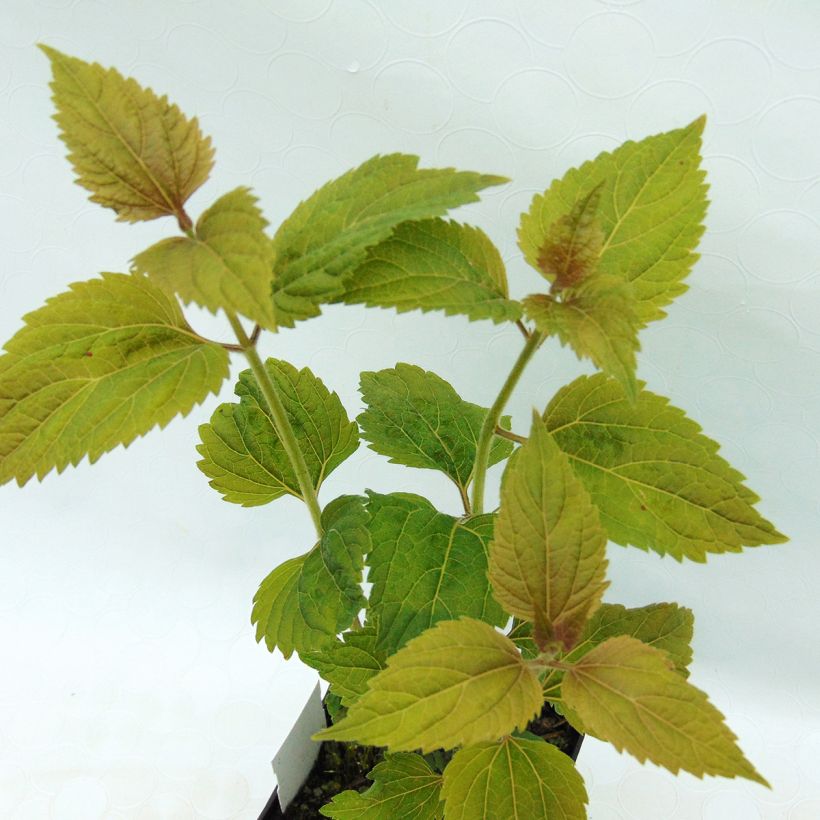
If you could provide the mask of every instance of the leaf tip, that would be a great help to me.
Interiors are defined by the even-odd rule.
[[[38,42],[34,45],[39,49],[53,62],[57,58],[63,56],[63,54],[53,47],[45,43]]]
[[[481,181],[485,187],[490,187],[503,185],[511,182],[511,179],[505,176],[499,175],[485,174],[481,176]]]
[[[690,123],[690,124],[687,128],[699,134],[703,133],[707,120],[707,115],[704,113],[698,117]]]

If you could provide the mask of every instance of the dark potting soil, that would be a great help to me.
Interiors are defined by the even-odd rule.
[[[341,742],[325,741],[321,746],[318,757],[305,784],[283,814],[274,795],[260,816],[258,820],[275,820],[280,817],[289,820],[313,820],[320,817],[319,808],[329,802],[335,794],[348,789],[364,791],[372,784],[366,774],[383,758],[383,750],[373,747],[362,747]],[[529,723],[527,729],[555,746],[575,760],[579,752],[583,737],[560,715],[545,703],[540,716]]]

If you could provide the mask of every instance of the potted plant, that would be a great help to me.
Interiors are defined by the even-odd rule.
[[[452,169],[421,168],[413,155],[375,156],[302,201],[271,236],[253,193],[243,186],[221,195],[194,220],[185,202],[208,178],[215,156],[209,139],[169,101],[116,72],[42,46],[51,63],[56,120],[78,183],[125,222],[171,217],[180,231],[134,256],[128,273],[107,273],[72,286],[27,315],[0,358],[0,481],[26,482],[100,455],[188,412],[228,378],[231,353],[247,359],[235,385],[237,400],[222,404],[200,428],[199,467],[227,502],[253,507],[289,494],[303,501],[317,533],[302,555],[275,567],[258,587],[251,612],[259,639],[288,658],[295,652],[330,684],[326,701],[331,724],[316,736],[325,743],[314,778],[289,806],[287,816],[457,818],[500,817],[585,817],[586,791],[572,759],[582,732],[674,771],[765,780],[744,757],[719,711],[687,680],[693,613],[676,603],[652,603],[633,609],[605,602],[608,541],[702,563],[708,555],[786,540],[754,507],[757,497],[685,412],[647,389],[635,376],[639,332],[685,289],[708,204],[699,151],[704,120],[620,146],[555,179],[521,217],[518,240],[527,262],[544,278],[540,291],[520,300],[510,298],[502,257],[481,229],[442,218],[504,178]],[[259,333],[290,329],[337,302],[464,315],[472,320],[515,324],[522,336],[520,353],[498,380],[498,396],[488,409],[463,398],[440,376],[408,363],[360,376],[364,410],[354,419],[316,373],[257,354]],[[318,502],[321,484],[363,441],[398,464],[445,473],[464,508],[461,516],[446,515],[417,494],[369,492]],[[513,430],[504,410],[526,367],[553,338],[596,366],[534,409],[529,427]],[[217,343],[194,332],[182,309],[191,302],[226,314],[236,339]],[[487,467],[505,461],[498,511],[485,508]]]

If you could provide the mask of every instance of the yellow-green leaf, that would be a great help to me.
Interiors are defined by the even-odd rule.
[[[77,175],[77,182],[92,193],[90,200],[115,210],[118,220],[132,222],[168,215],[182,216],[184,203],[207,179],[214,163],[210,138],[203,137],[196,119],[187,119],[176,106],[113,69],[68,56],[48,46],[40,46],[51,62],[53,77],[51,85],[61,137],[69,150],[68,157]]]
[[[49,299],[44,306],[24,317],[25,325],[5,346],[7,352],[0,361],[0,484],[15,478],[22,485],[35,475],[41,480],[53,467],[60,473],[68,464],[77,465],[87,454],[91,463],[119,444],[126,445],[155,426],[164,427],[174,416],[186,414],[210,393],[216,392],[229,371],[226,350],[197,336],[186,323],[177,303],[145,278],[117,273],[104,273],[101,278],[73,284],[68,291]]]
[[[457,752],[444,771],[442,794],[445,801],[444,820],[565,820],[585,820],[588,798],[582,778],[569,757],[544,740],[510,736],[496,743],[484,743],[464,748]]]
[[[344,292],[344,279],[363,263],[369,248],[387,239],[400,222],[441,216],[451,208],[478,200],[477,191],[506,182],[502,177],[444,169],[417,169],[419,158],[411,155],[392,154],[374,157],[324,186],[300,204],[278,229],[274,239],[275,263],[274,298],[278,323],[291,328],[296,321],[320,315],[319,305],[340,298]]]
[[[623,545],[632,545],[681,558],[704,561],[708,553],[738,552],[745,546],[779,543],[787,539],[753,508],[759,498],[743,484],[744,477],[718,455],[719,445],[702,434],[700,427],[665,398],[648,392],[640,382],[636,402],[631,402],[619,383],[600,375],[580,378],[558,391],[544,413],[545,423],[590,494],[609,538]]]
[[[269,651],[279,648],[286,659],[296,650],[301,654],[332,646],[340,632],[348,627],[366,603],[361,589],[363,557],[370,545],[368,531],[366,527],[367,515],[360,496],[341,496],[326,506],[322,513],[323,537],[308,553],[284,562],[263,580],[255,596],[251,619],[256,626],[256,641],[264,639]]]
[[[361,374],[360,390],[367,409],[356,418],[371,449],[390,458],[391,462],[414,467],[440,470],[454,482],[464,498],[473,473],[480,430],[488,410],[461,398],[450,384],[434,373],[409,364],[399,363],[394,368]],[[492,465],[507,457],[514,449],[509,441],[496,436],[491,447],[488,464]],[[503,417],[502,426],[509,427],[509,417]]]
[[[603,603],[585,625],[580,641],[564,659],[568,663],[579,659],[593,648],[611,637],[629,635],[667,654],[678,672],[684,677],[688,677],[688,666],[692,659],[693,614],[691,610],[673,603],[661,603],[635,608],[626,608],[621,605]],[[560,687],[564,672],[551,668],[542,681],[546,699],[553,701],[560,699]],[[510,638],[523,650],[527,636],[524,627],[519,627],[515,635],[511,633]]]
[[[395,493],[386,495],[370,493],[368,507],[371,518],[369,525],[373,546],[367,557],[368,579],[372,586],[369,598],[368,619],[377,619],[377,648],[392,652],[436,623],[463,615],[479,619],[493,625],[502,625],[508,618],[493,598],[487,576],[487,551],[493,528],[493,517],[489,515],[456,518],[438,511],[425,499],[415,495]]]
[[[580,718],[587,733],[612,743],[619,751],[626,750],[643,763],[647,759],[676,773],[681,769],[700,777],[705,775],[738,776],[768,785],[745,758],[735,742],[736,738],[725,724],[723,715],[710,703],[704,693],[686,681],[676,670],[666,654],[630,636],[619,636],[607,640],[588,652],[565,671],[561,694],[564,701]]]
[[[157,243],[135,257],[134,266],[164,287],[179,294],[186,303],[193,301],[215,313],[219,309],[243,315],[265,328],[276,330],[276,325],[271,294],[273,275],[271,244],[265,232],[267,223],[257,205],[257,199],[248,188],[240,187],[221,197],[203,213],[197,222],[194,235],[168,238]]]
[[[392,751],[429,751],[497,739],[517,728],[523,728],[542,706],[541,688],[536,674],[523,660],[512,642],[485,623],[467,617],[456,621],[443,621],[413,640],[387,660],[387,668],[370,679],[368,691],[349,709],[346,718],[315,735],[317,739],[342,740],[387,747]]]
[[[272,652],[278,647],[285,658],[289,658],[295,650],[313,648],[315,644],[320,646],[331,641],[323,631],[315,635],[307,626],[299,609],[298,584],[305,561],[310,553],[302,555],[284,562],[277,567],[262,581],[255,595],[251,621],[256,627],[256,640],[260,641],[264,638],[267,648]]]
[[[538,254],[537,263],[539,270],[553,285],[553,290],[576,287],[583,283],[595,271],[604,241],[604,233],[597,215],[597,210],[601,194],[601,183],[587,195],[575,203],[571,211],[558,219],[549,228]]]
[[[638,339],[640,323],[630,285],[613,276],[594,276],[570,291],[566,291],[563,299],[559,301],[548,295],[537,294],[526,297],[523,301],[525,312],[543,334],[558,336],[562,345],[571,347],[579,358],[589,358],[600,370],[618,379],[631,399],[635,398],[637,387],[635,372],[637,364],[636,353],[640,347]]]
[[[364,792],[349,790],[336,795],[331,802],[320,809],[320,814],[335,820],[436,820],[441,817],[440,808],[441,775],[432,770],[424,758],[417,754],[403,752],[386,756],[385,760],[375,766],[368,776],[374,783]]]
[[[605,152],[553,182],[545,192],[535,197],[528,212],[522,215],[519,231],[519,244],[528,262],[540,271],[539,258],[554,226],[594,191],[601,188],[595,215],[605,236],[599,250],[596,270],[603,275],[611,275],[631,284],[639,319],[643,323],[664,317],[663,308],[687,288],[683,281],[698,257],[694,251],[703,230],[702,222],[707,206],[704,172],[700,168],[701,136],[705,120],[702,116],[686,127],[651,136],[638,142],[629,141],[612,152]]]
[[[199,426],[201,444],[196,446],[203,459],[197,465],[211,480],[210,485],[224,496],[224,500],[246,506],[262,505],[287,494],[301,498],[301,490],[289,458],[277,433],[269,409],[251,369],[241,372],[235,390],[240,399],[239,403],[225,403],[216,408],[209,423]],[[337,394],[328,390],[322,381],[307,368],[299,370],[283,360],[268,359],[264,366],[277,388],[309,470],[314,486],[317,491],[328,474],[353,453],[358,447],[357,425],[349,420]]]
[[[440,219],[401,223],[389,238],[369,250],[366,260],[346,280],[343,301],[349,304],[358,303],[379,307],[393,307],[402,312],[418,309],[423,311],[440,310],[447,315],[466,315],[470,320],[490,319],[495,322],[514,321],[521,317],[521,305],[508,298],[506,271],[500,254],[489,238],[478,228]]]
[[[366,691],[368,680],[385,667],[387,653],[377,647],[377,630],[371,624],[361,629],[345,633],[343,642],[337,641],[320,650],[300,654],[301,660],[318,671],[323,678],[331,684],[334,692],[338,695],[343,706],[348,707]]]
[[[534,415],[530,438],[511,459],[503,476],[501,491],[501,505],[490,550],[489,576],[496,600],[511,614],[540,625],[547,630],[547,636],[569,648],[577,642],[587,618],[599,604],[606,585],[606,539],[588,494],[538,416]]]

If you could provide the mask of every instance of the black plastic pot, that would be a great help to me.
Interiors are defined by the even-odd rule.
[[[528,730],[552,743],[576,761],[578,757],[584,737],[572,727],[545,702],[541,715],[528,725]],[[308,816],[303,813],[294,814],[291,810],[283,812],[278,802],[278,789],[275,788],[265,807],[259,815],[259,820],[292,820]],[[343,782],[339,791],[354,788],[358,790],[370,784],[363,776],[378,761],[371,756],[363,766],[353,767],[356,771],[348,783]],[[303,797],[305,792],[317,778],[333,776],[322,771],[326,766],[325,757],[320,753],[301,790],[293,802],[295,804]],[[344,753],[346,749],[360,749],[351,745],[334,743],[328,745]],[[328,744],[322,744],[323,749]]]

